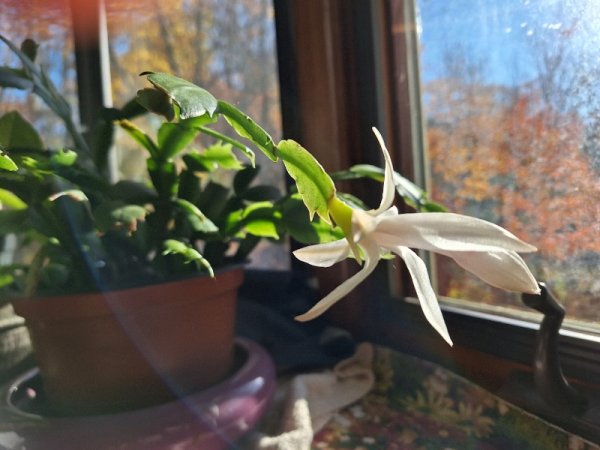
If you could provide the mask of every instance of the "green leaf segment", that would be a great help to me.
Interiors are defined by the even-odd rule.
[[[3,153],[0,150],[0,169],[10,171],[16,171],[18,168],[14,161],[7,155]]]
[[[331,223],[329,208],[329,204],[335,197],[335,187],[333,181],[325,171],[321,165],[310,153],[299,144],[292,140],[284,140],[279,143],[277,148],[278,154],[283,161],[287,171],[294,180],[312,219],[315,213],[323,220],[327,223]]]
[[[182,119],[201,116],[207,113],[212,117],[217,107],[217,100],[207,91],[186,80],[164,73],[160,73],[146,72],[141,75],[147,75],[147,79],[159,90],[165,93],[179,108],[179,117]]]

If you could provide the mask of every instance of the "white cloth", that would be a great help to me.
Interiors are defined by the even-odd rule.
[[[274,432],[274,436],[268,435],[268,431],[254,433],[251,446],[258,450],[309,450],[315,434],[325,425],[338,410],[357,401],[370,391],[374,383],[374,377],[372,369],[373,347],[367,343],[361,343],[353,356],[339,363],[331,370],[323,372],[297,375],[283,386],[283,398],[276,400],[270,421],[280,418],[279,426]]]

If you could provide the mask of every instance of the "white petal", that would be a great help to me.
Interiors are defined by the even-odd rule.
[[[521,257],[516,252],[510,251],[502,252],[449,252],[445,254],[453,259],[462,267],[490,285],[510,291],[536,294],[540,294],[540,289],[536,280]]]
[[[368,236],[375,231],[379,222],[378,216],[374,215],[370,212],[364,211],[357,209],[352,210],[352,216],[351,220],[352,226],[352,237],[355,242],[359,242],[363,237]]]
[[[391,250],[400,256],[405,262],[410,274],[423,312],[427,320],[449,345],[453,345],[452,341],[450,337],[436,296],[431,285],[427,269],[424,263],[415,252],[406,247],[398,247]]]
[[[398,211],[397,207],[393,206],[388,209],[376,214],[376,216],[379,222],[380,221],[387,217],[391,217],[396,216],[398,215]],[[368,211],[369,214],[374,214],[374,211]]]
[[[297,250],[293,252],[295,257],[302,261],[317,267],[329,267],[338,262],[348,257],[350,252],[350,248],[346,239],[341,239],[336,241],[308,246]]]
[[[378,141],[383,154],[385,163],[384,178],[382,198],[379,208],[373,212],[378,214],[388,209],[393,203],[395,194],[394,173],[392,162],[384,141],[380,133],[374,126],[372,130]]]
[[[377,228],[381,220],[386,217],[392,217],[398,215],[398,209],[394,206],[380,213],[376,213],[375,210],[365,211],[357,209],[354,209],[352,215],[352,229],[354,242],[358,242],[365,236],[371,235]]]
[[[466,251],[501,251],[510,250],[520,252],[534,252],[536,248],[522,241],[508,231],[490,222],[463,215],[451,213],[412,213],[382,218],[379,223],[374,237],[381,246],[389,247],[403,246],[441,252]]]
[[[379,260],[379,250],[376,244],[370,240],[365,240],[361,245],[365,254],[365,262],[361,270],[338,286],[308,311],[305,313],[296,317],[296,320],[303,321],[308,321],[321,315],[334,304],[350,292],[368,276],[373,272]]]

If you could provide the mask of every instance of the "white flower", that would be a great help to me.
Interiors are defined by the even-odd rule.
[[[385,175],[382,198],[379,208],[369,211],[352,209],[352,241],[362,250],[358,257],[365,260],[361,270],[333,290],[306,313],[295,318],[302,322],[319,316],[363,281],[375,268],[381,255],[393,252],[403,259],[409,271],[421,306],[426,318],[448,343],[452,345],[436,296],[431,285],[425,264],[411,248],[433,251],[450,257],[462,267],[493,286],[517,292],[539,293],[539,285],[517,252],[534,252],[536,248],[520,240],[505,229],[484,220],[452,213],[422,213],[400,214],[392,205],[395,193],[391,160],[380,133],[374,128],[374,132],[380,144],[385,160]],[[350,256],[353,252],[346,238],[333,242],[309,246],[293,252],[298,259],[317,267],[328,267]]]

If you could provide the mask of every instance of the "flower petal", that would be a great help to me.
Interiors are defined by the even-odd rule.
[[[510,250],[520,252],[531,252],[536,251],[535,247],[522,241],[505,229],[487,221],[463,215],[451,213],[435,213],[412,213],[382,218],[377,227],[375,238],[379,244],[388,248],[402,246],[440,252],[469,251],[492,252]]]
[[[365,236],[371,235],[372,233],[376,231],[380,221],[386,217],[392,217],[398,215],[398,209],[394,206],[380,213],[376,214],[372,211],[364,211],[356,209],[353,210],[351,222],[352,222],[352,238],[354,242],[358,242]]]
[[[398,210],[396,206],[393,206],[388,209],[383,211],[383,212],[378,213],[376,217],[377,217],[378,221],[380,221],[385,218],[388,217],[393,217],[398,215]],[[372,214],[372,211],[368,211],[369,214]]]
[[[336,241],[308,246],[294,251],[293,253],[295,257],[302,261],[317,267],[329,267],[338,262],[348,257],[350,253],[350,248],[346,239],[341,239]]]
[[[422,259],[414,252],[406,247],[395,247],[392,251],[400,256],[405,262],[410,274],[423,312],[427,320],[449,345],[453,345],[452,341],[450,337],[436,296],[431,285],[427,269]]]
[[[375,231],[379,223],[378,216],[375,216],[369,212],[356,209],[354,209],[352,215],[352,238],[354,242],[358,242],[366,236],[368,236]]]
[[[351,291],[366,278],[371,274],[377,265],[379,260],[379,249],[374,241],[367,239],[360,243],[365,253],[365,263],[361,270],[338,286],[308,311],[302,315],[296,316],[296,320],[303,321],[307,321],[315,318],[319,316]]]
[[[379,208],[372,212],[378,214],[389,208],[393,203],[395,195],[394,172],[391,158],[381,135],[377,128],[373,127],[372,130],[378,141],[384,157],[385,165],[383,189],[382,197]]]
[[[490,285],[510,291],[536,294],[540,294],[540,288],[536,280],[521,257],[516,252],[510,251],[499,251],[497,252],[448,252],[443,254],[452,258],[464,269],[472,273]]]

